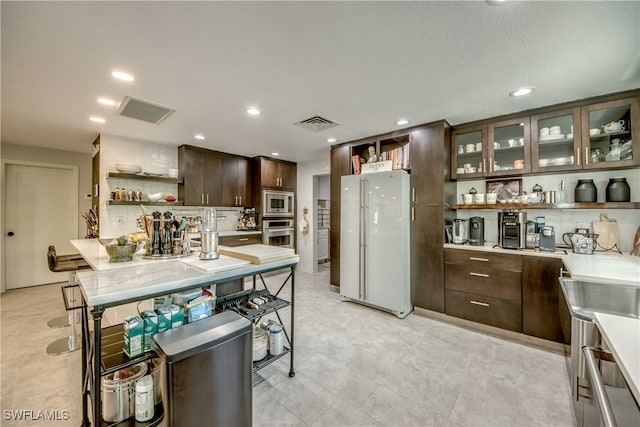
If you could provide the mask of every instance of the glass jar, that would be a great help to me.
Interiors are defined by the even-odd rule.
[[[609,179],[609,182],[606,188],[606,202],[630,202],[630,187],[627,182],[625,177],[613,177]]]
[[[574,192],[574,199],[576,203],[582,202],[586,202],[588,203],[597,201],[597,189],[594,183],[593,179],[579,179]]]
[[[267,354],[267,334],[265,330],[261,328],[253,327],[253,362],[259,361],[265,358]]]

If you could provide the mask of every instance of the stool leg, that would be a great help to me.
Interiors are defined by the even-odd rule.
[[[79,338],[76,333],[76,315],[75,310],[69,310],[68,319],[71,328],[69,337],[59,339],[51,343],[47,347],[47,353],[50,355],[58,355],[72,352],[79,349]],[[70,302],[71,306],[75,306],[75,295],[74,288],[72,287],[66,290],[68,293],[68,299]],[[68,281],[69,285],[75,285],[75,271],[70,271]]]

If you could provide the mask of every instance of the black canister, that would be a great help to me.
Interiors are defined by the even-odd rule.
[[[593,179],[579,179],[577,184],[575,188],[574,198],[575,202],[597,202],[597,189],[594,183]]]
[[[613,177],[609,179],[609,182],[606,188],[606,202],[630,202],[630,187],[627,182],[625,177]]]

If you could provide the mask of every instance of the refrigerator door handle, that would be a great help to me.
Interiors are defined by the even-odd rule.
[[[368,180],[365,177],[363,188],[363,199],[362,197],[364,207],[363,212],[362,231],[363,229],[363,254],[362,258],[363,262],[362,283],[362,293],[361,298],[366,301],[367,297],[367,269],[368,247],[367,233],[369,228],[368,220],[369,202],[368,192],[369,184]]]
[[[361,179],[359,185],[360,183],[359,206],[359,249],[358,276],[359,298],[362,299],[363,298],[364,272],[364,227],[364,179]]]

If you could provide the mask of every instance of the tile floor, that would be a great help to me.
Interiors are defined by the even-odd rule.
[[[340,300],[339,295],[328,288],[328,268],[321,268],[315,275],[296,274],[295,344],[295,378],[288,377],[289,361],[286,357],[259,371],[254,388],[253,421],[255,426],[570,426],[575,426],[564,359],[560,354],[469,330],[462,327],[412,314],[402,320],[383,312]],[[47,329],[46,320],[64,313],[58,284],[5,292],[1,297],[1,426],[77,426],[80,422],[80,352],[53,357],[46,354],[47,343],[66,334],[66,329]],[[6,410],[47,410],[68,411],[68,421],[9,421]],[[274,275],[265,278],[271,290],[283,281],[284,275]],[[288,324],[289,312],[284,311],[281,319]]]

